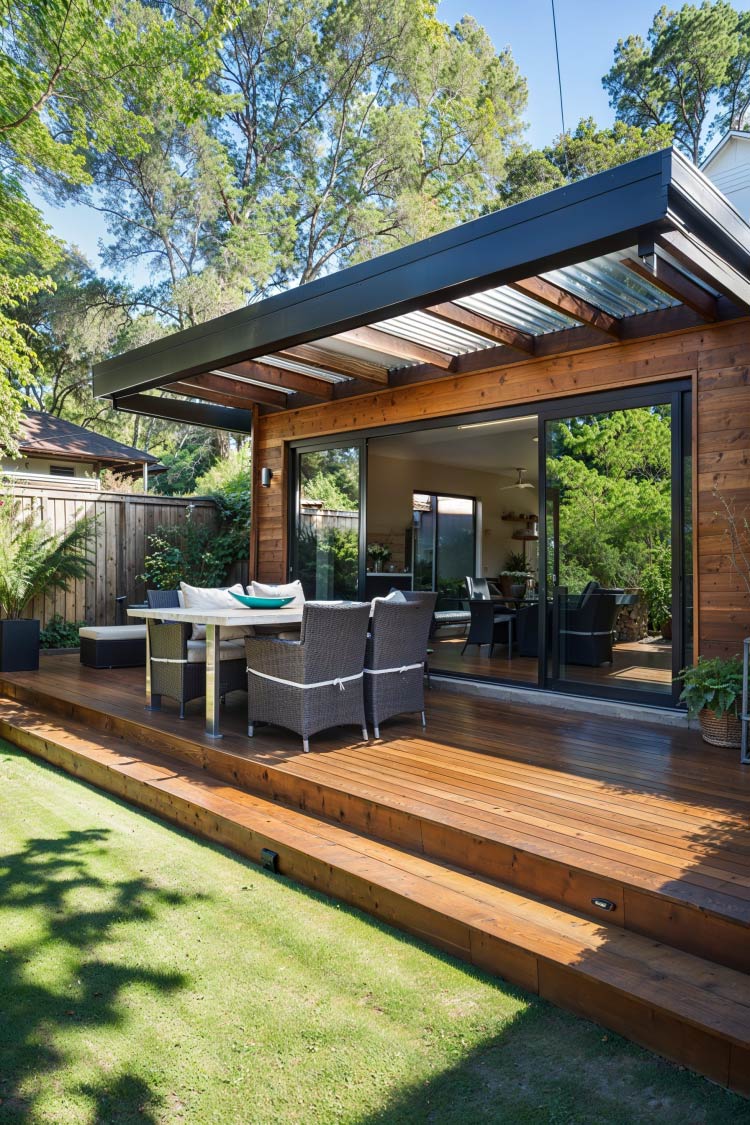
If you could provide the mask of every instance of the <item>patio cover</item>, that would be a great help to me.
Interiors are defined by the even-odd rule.
[[[667,149],[521,203],[171,335],[94,366],[94,394],[111,399],[117,409],[249,433],[253,407],[261,412],[289,409],[425,380],[433,380],[646,336],[750,314],[750,226],[705,176],[675,150]]]

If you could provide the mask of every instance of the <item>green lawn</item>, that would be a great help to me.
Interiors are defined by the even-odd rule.
[[[527,1122],[750,1123],[750,1105],[584,1021],[577,1020],[349,910],[181,833],[0,743],[0,1122],[119,1122],[260,1123],[434,1123]]]

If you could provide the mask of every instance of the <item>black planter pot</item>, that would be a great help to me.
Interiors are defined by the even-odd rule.
[[[0,672],[7,672],[37,670],[39,666],[40,623],[37,619],[0,620]]]

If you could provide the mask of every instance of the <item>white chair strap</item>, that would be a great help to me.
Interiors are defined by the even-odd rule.
[[[181,664],[186,664],[189,662],[185,659],[167,658],[158,658],[152,656],[150,660],[154,663]]]
[[[329,680],[310,683],[301,683],[289,680],[261,672],[251,667],[247,667],[248,674],[274,682],[300,689],[305,690],[327,686],[338,686],[341,691],[345,690],[345,684],[362,678],[364,672],[360,672],[354,675],[343,677],[338,677]]]
[[[365,668],[364,670],[365,674],[372,675],[381,675],[395,673],[404,673],[408,671],[424,668],[424,662],[420,662],[404,666],[381,669],[375,669]]]

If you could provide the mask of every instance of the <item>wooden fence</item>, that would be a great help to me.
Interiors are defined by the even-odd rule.
[[[44,598],[34,600],[26,615],[39,618],[44,626],[56,613],[68,621],[84,621],[89,624],[113,624],[118,621],[116,597],[125,595],[129,602],[139,602],[145,599],[145,585],[141,578],[148,549],[148,536],[161,526],[167,527],[183,524],[189,508],[196,523],[218,526],[217,510],[212,500],[205,498],[173,498],[151,495],[96,491],[82,491],[79,487],[24,485],[18,482],[13,491],[25,509],[32,509],[57,532],[68,527],[83,514],[97,516],[96,531],[91,546],[94,563],[86,580],[73,584],[68,592],[51,592]],[[229,580],[247,582],[248,562],[239,559],[232,569]]]

